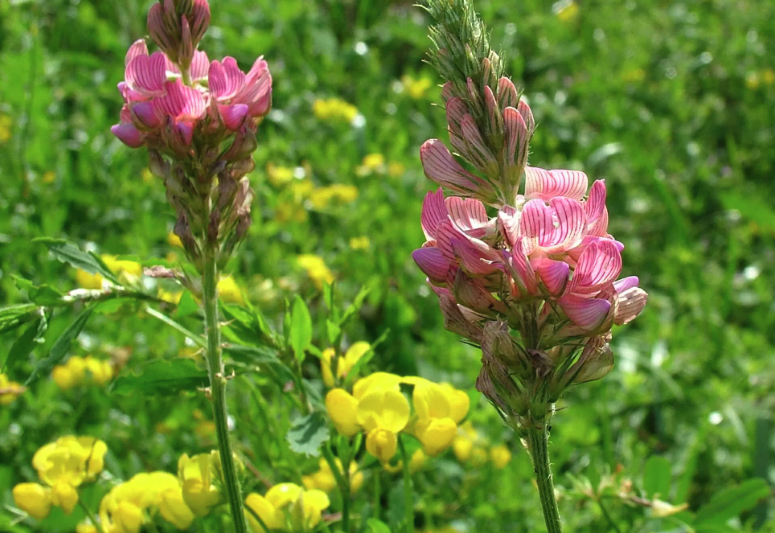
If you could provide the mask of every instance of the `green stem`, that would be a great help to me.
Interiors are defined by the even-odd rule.
[[[617,533],[621,533],[621,531],[608,512],[601,499],[597,499],[598,506],[599,506],[604,517],[609,524]]]
[[[80,497],[78,500],[79,505],[82,509],[88,518],[91,523],[96,529],[100,533],[105,533],[100,523],[97,519],[93,512],[88,508]]]
[[[236,471],[227,422],[226,388],[227,380],[221,352],[220,330],[218,322],[217,293],[218,275],[214,249],[208,246],[206,252],[203,279],[203,300],[207,341],[207,363],[210,381],[211,396],[224,484],[236,533],[248,533],[239,482]]]
[[[322,447],[323,454],[334,476],[342,498],[342,518],[343,532],[350,533],[349,518],[350,492],[349,480],[344,477],[337,464],[330,447],[328,443]]]
[[[381,510],[381,488],[380,484],[381,478],[381,468],[376,468],[373,470],[374,482],[374,498],[373,503],[374,507],[373,514],[374,518],[380,520]]]
[[[548,449],[548,434],[546,424],[542,422],[537,424],[531,422],[526,429],[528,440],[529,450],[532,457],[544,518],[548,533],[562,533],[562,529],[554,489]]]
[[[409,470],[410,466],[410,461],[403,441],[400,434],[398,437],[399,446],[402,459],[404,490],[405,510],[406,531],[410,533],[414,533],[414,511],[413,506],[414,500],[412,490],[411,474]]]

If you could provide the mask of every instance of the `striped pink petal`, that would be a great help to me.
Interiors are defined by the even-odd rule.
[[[533,267],[550,294],[557,296],[561,294],[564,290],[568,281],[570,269],[569,265],[565,262],[552,260],[545,257],[539,257],[531,262]]]
[[[217,101],[222,102],[229,100],[238,94],[244,88],[246,81],[246,75],[239,68],[235,59],[231,57],[227,57],[221,62],[215,60],[210,63],[208,80],[210,91]]]
[[[505,140],[507,162],[511,165],[521,165],[526,160],[529,138],[527,126],[521,114],[514,107],[507,107],[503,113]]]
[[[632,276],[623,278],[613,283],[614,288],[617,293],[622,293],[630,288],[637,287],[639,283],[639,278],[636,276]]]
[[[638,287],[631,287],[617,295],[617,304],[616,313],[614,319],[614,324],[619,325],[624,325],[635,319],[641,313],[647,302],[648,298],[648,294],[643,290]]]
[[[567,251],[568,257],[574,261],[577,261],[583,252],[591,243],[606,240],[612,240],[612,238],[592,235],[585,235],[582,239],[579,245]],[[614,240],[612,241],[620,253],[623,251],[624,247],[623,243]]]
[[[455,97],[447,101],[446,106],[446,116],[449,127],[456,135],[461,136],[461,124],[465,115],[469,113],[468,108],[462,99]]]
[[[447,102],[454,97],[455,97],[454,92],[454,85],[452,82],[448,82],[443,85],[442,90],[442,98]]]
[[[481,314],[489,314],[494,310],[501,312],[507,312],[505,305],[494,297],[483,285],[478,279],[468,277],[463,272],[459,270],[456,275],[454,282],[453,289],[456,301],[461,305]]]
[[[485,86],[484,91],[484,97],[489,117],[491,127],[494,127],[498,122],[499,115],[501,115],[501,112],[494,94],[492,90],[489,86]]]
[[[437,139],[431,139],[422,145],[420,154],[424,171],[427,177],[433,181],[456,192],[469,195],[476,192],[483,184],[482,180],[464,169],[454,158],[442,142]]]
[[[559,305],[572,322],[586,331],[590,331],[594,330],[603,324],[611,308],[611,302],[604,299],[595,299],[585,298],[573,295],[567,295],[559,299]]]
[[[511,247],[515,244],[519,235],[520,219],[520,214],[516,209],[510,206],[504,206],[499,210],[498,217],[498,228],[506,241]]]
[[[167,94],[163,97],[154,99],[153,102],[163,114],[177,120],[186,121],[197,120],[203,115],[206,109],[206,105],[203,95],[197,90],[191,87],[185,86],[179,78],[178,80],[166,82],[164,86]]]
[[[498,83],[498,92],[497,97],[500,107],[504,110],[508,107],[514,108],[518,105],[519,99],[518,92],[512,81],[505,77],[501,77]]]
[[[432,281],[439,283],[443,283],[447,281],[449,272],[451,268],[450,264],[439,249],[435,247],[426,247],[415,250],[411,255],[419,267],[428,277]]]
[[[248,106],[243,104],[225,105],[219,105],[217,106],[221,118],[225,126],[232,131],[237,131],[240,127],[244,119],[248,113]]]
[[[147,56],[149,55],[148,49],[144,39],[139,39],[133,43],[128,50],[125,59],[125,67],[129,67],[128,66],[134,58],[140,56],[140,55]]]
[[[425,197],[422,206],[421,223],[426,239],[430,241],[436,239],[436,228],[442,222],[448,220],[448,214],[444,199],[443,190],[440,188],[433,192],[428,192]]]
[[[535,272],[524,251],[524,247],[522,241],[526,238],[520,237],[511,251],[511,265],[513,269],[514,281],[518,287],[522,296],[536,295],[538,292]]]
[[[259,56],[254,62],[250,70],[246,76],[246,84],[251,84],[256,81],[266,73],[268,73],[268,65],[267,61],[263,59],[263,56]]]
[[[585,225],[585,218],[583,212],[583,208],[580,202],[566,197],[558,197],[550,200],[550,206],[553,212],[552,221],[552,231],[546,240],[539,240],[539,244],[546,249],[547,253],[563,252],[578,245],[581,241]]]
[[[481,246],[477,247],[472,240],[462,239],[452,239],[451,243],[453,251],[461,267],[469,273],[473,275],[487,275],[497,271],[498,267],[492,264],[492,257],[481,249]],[[488,245],[481,243],[485,246]]]
[[[484,205],[479,200],[473,199],[465,199],[453,196],[446,199],[445,204],[451,220],[458,228],[467,234],[478,238],[484,236],[484,230],[489,221]]]
[[[585,173],[579,171],[559,170],[547,171],[543,169],[528,166],[525,170],[525,196],[529,199],[537,198],[547,201],[555,197],[564,197],[581,200],[587,191],[588,179]]]
[[[151,102],[140,102],[133,105],[131,108],[132,113],[141,124],[147,128],[154,129],[160,126],[163,118],[158,114],[157,109]]]
[[[201,40],[209,25],[211,15],[210,12],[210,8],[207,0],[194,0],[190,24],[192,40],[197,43]]]
[[[249,106],[248,114],[252,117],[257,117],[264,116],[269,110],[271,106],[272,86],[272,78],[270,72],[265,68],[266,62],[262,60],[257,62],[259,65],[254,72],[253,69],[246,79],[245,85],[241,92],[235,96],[232,103],[243,103]],[[261,73],[256,78],[255,74],[259,72]]]
[[[166,80],[166,56],[161,52],[158,51],[149,56],[143,55],[138,55],[130,62],[125,71],[125,76],[127,84],[130,88],[147,96],[160,96],[164,94],[164,84]]]
[[[457,264],[457,259],[452,244],[453,240],[463,240],[466,238],[464,234],[454,226],[448,218],[441,221],[435,227],[435,237],[437,245],[449,263]]]
[[[606,188],[603,180],[596,180],[593,184],[590,190],[588,198],[584,203],[585,212],[587,219],[587,233],[591,235],[604,236],[607,234],[608,219],[608,212],[605,204],[606,200]]]
[[[535,128],[535,121],[533,116],[532,111],[527,103],[523,98],[519,102],[517,109],[524,120],[527,126],[528,130],[532,133]]]
[[[602,286],[613,282],[618,276],[622,267],[622,261],[620,253],[612,240],[602,239],[590,244],[582,253],[578,260],[569,289],[573,294],[591,294],[599,291]]]
[[[485,169],[489,165],[496,164],[496,159],[487,146],[475,121],[472,116],[466,113],[461,123],[461,134],[470,147],[466,154],[471,163],[481,170]]]
[[[145,140],[145,135],[141,132],[133,125],[130,123],[121,123],[111,127],[111,131],[118,139],[131,148],[138,148],[144,144]]]
[[[209,74],[210,62],[206,52],[196,50],[194,54],[189,72],[192,81],[200,81],[208,79]]]

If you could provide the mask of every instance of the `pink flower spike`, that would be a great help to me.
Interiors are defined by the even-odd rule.
[[[125,57],[125,67],[129,67],[128,66],[134,58],[141,55],[145,56],[149,55],[148,49],[144,39],[139,39],[129,48]]]
[[[126,68],[125,75],[128,86],[132,89],[148,97],[160,96],[164,94],[164,84],[166,80],[166,56],[161,52],[154,52],[151,56],[139,55],[134,58]]]
[[[617,295],[617,303],[616,312],[614,318],[614,324],[619,325],[623,325],[628,323],[635,319],[641,312],[647,303],[648,298],[648,294],[638,287],[631,287]]]
[[[613,283],[614,288],[617,293],[622,293],[631,288],[638,286],[639,282],[639,278],[636,276],[632,276],[623,278]]]
[[[209,25],[211,16],[210,12],[210,8],[207,0],[194,0],[194,4],[190,23],[191,29],[191,34],[193,42],[197,43],[201,40]]]
[[[523,118],[527,126],[528,130],[532,133],[535,128],[535,121],[533,116],[532,111],[526,101],[521,99],[518,104],[517,110]]]
[[[162,117],[159,116],[155,107],[151,102],[139,102],[131,107],[132,113],[143,126],[149,129],[154,129],[158,127],[162,124]]]
[[[138,130],[135,126],[130,123],[121,123],[111,127],[111,131],[118,139],[131,148],[138,148],[144,144],[145,140],[144,134]]]
[[[533,261],[531,264],[551,295],[555,296],[559,296],[564,290],[568,281],[570,269],[569,265],[562,261],[555,261],[544,257],[540,257]]]
[[[208,79],[210,63],[206,52],[202,51],[195,51],[189,71],[189,74],[192,81],[196,82]]]
[[[446,82],[442,87],[442,98],[447,102],[454,97],[454,86],[452,82]]]
[[[222,63],[216,60],[211,62],[209,70],[209,87],[212,95],[220,102],[224,102],[236,96],[243,88],[246,82],[246,76],[239,68],[234,58],[230,57],[226,57]]]
[[[606,318],[611,308],[611,302],[604,299],[594,299],[584,298],[572,295],[566,295],[559,300],[560,306],[571,321],[581,328],[587,331],[593,331],[602,325]]]
[[[180,121],[194,121],[198,119],[205,113],[206,109],[204,98],[201,92],[196,89],[184,85],[180,79],[173,81],[165,82],[164,87],[167,93],[164,97],[154,99],[153,102],[158,108],[164,116],[168,116]]]
[[[449,217],[458,229],[470,236],[480,238],[484,235],[489,220],[484,205],[479,200],[473,199],[463,199],[459,197],[448,197],[445,202]]]
[[[622,267],[622,261],[621,256],[613,241],[605,238],[590,244],[579,257],[568,291],[575,294],[593,294],[599,291],[604,285],[612,283],[618,276]]]
[[[556,197],[565,197],[580,201],[587,192],[588,178],[584,172],[564,170],[547,171],[539,168],[527,167],[525,171],[525,196],[529,199],[537,198],[547,201]]]
[[[512,107],[507,107],[503,113],[507,163],[511,165],[521,165],[526,161],[529,138],[527,126],[522,116],[517,110]]]
[[[451,266],[445,258],[441,251],[435,247],[426,247],[415,250],[411,255],[419,267],[428,277],[432,281],[438,283],[444,283],[447,281],[449,272]]]
[[[467,152],[469,160],[482,170],[488,165],[496,164],[496,159],[487,146],[483,138],[475,121],[472,116],[468,114],[463,117],[461,124],[461,133],[463,137],[471,147]]]
[[[505,77],[501,77],[498,83],[498,91],[497,96],[500,107],[504,110],[509,107],[515,108],[518,104],[519,100],[518,92],[512,81]]]
[[[524,251],[525,245],[525,237],[519,237],[516,243],[511,250],[511,265],[514,270],[514,280],[523,296],[534,295],[538,293],[535,272]]]
[[[220,105],[217,106],[221,118],[225,126],[232,131],[237,131],[240,127],[244,119],[248,113],[248,106],[243,104],[227,105]]]
[[[448,220],[448,212],[446,207],[442,188],[438,188],[435,192],[430,192],[426,194],[422,207],[421,222],[422,228],[426,238],[429,242],[436,239],[436,228],[442,222]]]
[[[426,176],[433,181],[458,193],[469,196],[476,192],[483,184],[482,180],[464,169],[454,158],[442,142],[437,139],[432,139],[424,143],[421,148],[421,160]]]
[[[451,239],[451,244],[454,254],[459,261],[462,268],[472,275],[487,275],[496,272],[499,267],[492,265],[492,258],[488,257],[469,240],[461,239]],[[486,247],[487,245],[483,243],[481,244]]]
[[[243,89],[233,98],[232,103],[240,103],[248,105],[249,109],[248,114],[252,117],[260,117],[265,115],[269,110],[271,106],[272,82],[272,77],[268,70],[264,69],[259,77],[254,78],[248,74]]]
[[[461,98],[454,97],[448,100],[446,104],[446,116],[449,128],[455,135],[460,136],[462,135],[461,130],[461,124],[465,115],[469,113],[468,108]]]

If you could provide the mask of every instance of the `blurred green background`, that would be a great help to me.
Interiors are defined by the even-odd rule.
[[[648,457],[660,454],[670,461],[673,483],[664,500],[698,509],[717,492],[754,476],[773,481],[773,440],[775,313],[771,291],[775,280],[775,40],[775,3],[756,0],[649,0],[561,2],[478,0],[476,4],[515,83],[524,90],[538,123],[530,158],[532,166],[581,169],[608,184],[611,234],[626,244],[623,275],[638,275],[651,300],[638,321],[613,333],[616,369],[603,380],[574,390],[563,399],[553,423],[552,449],[556,483],[568,490],[560,505],[570,531],[609,531],[599,507],[572,488],[574,479],[586,476],[594,487],[611,472],[634,481],[637,494]],[[307,271],[298,256],[317,255],[325,262],[346,301],[366,285],[370,294],[346,338],[372,341],[389,329],[372,366],[447,381],[472,390],[480,355],[443,329],[440,313],[409,253],[424,242],[419,222],[422,197],[432,187],[419,166],[419,145],[428,138],[447,138],[437,75],[424,63],[428,18],[409,0],[213,0],[211,28],[200,46],[213,58],[232,54],[246,70],[258,54],[266,57],[274,78],[274,109],[261,127],[251,182],[257,194],[250,237],[228,269],[250,300],[275,324],[282,318],[285,298],[300,292],[315,312],[324,308],[315,278],[327,272]],[[147,155],[120,144],[108,130],[118,119],[125,49],[144,34],[148,0],[1,0],[0,9],[0,299],[4,306],[24,301],[11,273],[66,291],[76,287],[73,269],[49,259],[45,246],[30,241],[39,236],[65,237],[99,253],[163,258],[176,251],[166,240],[174,221],[161,183],[147,172]],[[108,470],[118,478],[151,468],[174,471],[178,454],[209,449],[194,429],[193,408],[207,413],[207,401],[195,393],[166,399],[116,396],[97,388],[63,393],[46,377],[11,405],[0,407],[0,502],[10,505],[12,484],[35,477],[29,461],[36,448],[63,434],[99,435],[111,448]],[[473,424],[495,442],[508,442],[515,456],[506,471],[477,470],[459,465],[451,454],[435,460],[420,475],[418,529],[453,525],[462,531],[540,531],[541,518],[528,457],[482,399],[473,410]],[[184,341],[155,320],[130,312],[93,319],[72,352],[108,358],[128,354],[127,371],[155,358],[176,357]],[[677,518],[653,519],[646,511],[611,501],[609,510],[625,532],[685,531]],[[239,450],[250,451],[260,430],[247,388],[233,387]],[[773,530],[771,498],[714,531]],[[41,358],[75,314],[65,311],[52,320],[49,334],[30,360]],[[32,521],[11,527],[14,515],[0,508],[0,530],[35,531]],[[72,531],[76,520],[58,516],[39,531]],[[19,331],[0,336],[0,353],[7,353]],[[282,481],[282,473],[256,460],[268,479]],[[23,364],[9,378],[23,382],[33,365]],[[313,361],[304,369],[312,380],[318,375]],[[327,347],[322,327],[315,344]],[[323,102],[336,97],[354,106]]]

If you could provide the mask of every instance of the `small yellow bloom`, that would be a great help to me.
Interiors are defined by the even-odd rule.
[[[337,378],[341,379],[345,379],[351,370],[357,363],[370,349],[370,344],[363,341],[359,341],[350,346],[344,356],[336,358],[337,374]],[[331,348],[324,350],[321,356],[321,372],[325,385],[330,388],[336,386],[336,380],[333,375],[332,370],[334,350]]]
[[[82,522],[76,525],[76,533],[98,533],[97,529],[94,525],[89,522]]]
[[[109,382],[113,377],[114,373],[113,368],[109,361],[96,359],[90,356],[84,358],[77,356],[73,356],[63,365],[57,365],[52,371],[52,378],[60,389],[64,391],[77,387],[93,383],[103,386]]]
[[[266,526],[271,530],[281,530],[285,529],[285,520],[284,513],[273,505],[264,497],[256,493],[250,493],[245,500],[245,505],[252,509],[261,519]],[[248,520],[249,526],[254,533],[264,533],[263,527],[253,516],[250,512],[246,511],[245,514]]]
[[[411,456],[409,464],[409,471],[413,474],[421,469],[424,465],[427,459],[427,457],[422,449],[417,449]],[[383,468],[387,471],[394,474],[402,471],[403,467],[403,461],[399,461],[394,467],[388,463],[383,463]]]
[[[319,289],[322,289],[323,283],[332,283],[336,279],[321,257],[313,254],[303,254],[298,256],[297,257],[297,263],[306,270],[309,277]]]
[[[318,99],[313,104],[313,111],[317,118],[326,121],[343,121],[349,123],[353,121],[358,112],[356,107],[340,99],[334,98],[329,99]]]
[[[359,237],[354,237],[350,239],[349,244],[350,248],[354,250],[367,250],[370,246],[370,241],[368,236],[363,236]]]
[[[310,489],[318,489],[328,493],[335,489],[337,486],[336,478],[329,464],[324,458],[319,461],[319,470],[313,474],[303,477],[305,488]],[[351,494],[355,494],[363,485],[364,477],[363,473],[359,471],[357,463],[353,461],[350,464],[349,468],[350,486]],[[336,457],[335,462],[339,471],[343,475],[342,465],[340,460]]]
[[[252,492],[247,498],[245,502],[262,520],[270,530],[300,531],[308,531],[315,528],[320,522],[322,518],[322,511],[330,506],[330,501],[325,492],[316,489],[306,490],[292,483],[281,483],[270,488],[265,497]],[[262,528],[259,522],[250,513],[246,514],[252,530],[257,533],[262,532]],[[290,517],[290,529],[287,521]]]
[[[388,166],[388,173],[391,177],[396,178],[401,176],[406,172],[406,168],[403,164],[394,162]]]
[[[80,288],[91,290],[102,290],[103,279],[100,274],[91,274],[85,271],[78,269],[76,272],[76,282]]]
[[[556,15],[561,21],[565,22],[569,22],[575,20],[578,15],[579,10],[579,6],[575,2],[571,0],[572,1],[564,1],[560,4],[556,10]]]
[[[70,514],[74,509],[78,502],[78,493],[74,486],[64,482],[62,483],[55,483],[51,491],[51,500],[53,505],[61,507],[66,514]]]
[[[167,521],[171,523],[179,530],[188,530],[194,520],[195,516],[183,499],[182,490],[180,486],[176,484],[175,486],[167,488],[160,492],[159,510],[162,517]]]
[[[42,179],[43,183],[49,184],[53,183],[56,179],[56,173],[52,171],[48,171],[43,174]]]
[[[210,510],[221,501],[221,495],[213,482],[213,461],[220,461],[217,451],[210,454],[200,454],[190,457],[186,454],[181,455],[178,464],[178,477],[182,484],[182,493],[184,501],[188,505],[195,515],[201,517],[209,514]]]
[[[276,187],[280,187],[290,182],[294,177],[294,169],[287,167],[276,166],[270,162],[266,168],[268,179],[269,182]]]
[[[334,184],[329,186],[321,187],[315,189],[310,193],[309,197],[313,208],[320,210],[327,208],[333,203],[339,205],[354,202],[358,197],[359,192],[356,186],[341,184]]]
[[[149,183],[153,180],[155,176],[154,175],[149,168],[144,168],[141,173],[141,178],[145,183]]]
[[[397,446],[397,434],[405,428],[409,420],[410,410],[409,403],[401,392],[396,390],[389,390],[373,389],[368,392],[359,400],[356,412],[358,423],[367,431],[366,446],[368,452],[384,463],[388,461],[395,455]]]
[[[217,288],[220,299],[224,302],[229,303],[235,303],[240,305],[244,305],[244,300],[239,287],[232,276],[223,276],[218,283]]]
[[[12,381],[4,374],[0,374],[0,405],[4,406],[9,405],[16,400],[18,396],[22,394],[26,389],[19,383]]]
[[[415,426],[415,434],[422,444],[425,453],[431,456],[437,455],[448,448],[452,443],[456,435],[457,427],[453,420],[449,418],[431,418],[427,419],[420,419]]]
[[[180,291],[167,291],[162,288],[159,288],[157,295],[158,298],[162,300],[176,305],[179,304],[181,298],[184,292]]]
[[[492,448],[490,451],[490,458],[492,462],[496,469],[502,469],[506,467],[511,460],[512,456],[511,452],[505,445],[501,444]]]
[[[365,156],[362,161],[362,165],[367,168],[374,170],[377,170],[381,168],[385,165],[385,157],[380,153],[373,153]]]
[[[10,117],[6,115],[0,115],[0,143],[6,143],[11,138],[12,134],[12,121]]]
[[[404,75],[401,80],[407,94],[412,98],[417,100],[423,98],[426,94],[428,90],[432,87],[432,83],[430,79],[425,77],[417,79],[411,77],[407,75]]]
[[[172,231],[168,233],[167,237],[167,241],[171,246],[179,248],[183,248],[183,245],[181,240],[179,236],[178,236],[173,232]]]
[[[44,520],[48,515],[52,506],[51,496],[49,488],[35,483],[21,483],[14,487],[12,493],[14,500],[16,506],[37,520]]]
[[[357,420],[357,413],[358,401],[344,389],[337,388],[328,392],[325,399],[326,408],[338,432],[343,435],[349,437],[353,436],[358,433],[360,429]]]
[[[106,255],[102,255],[101,258],[107,267],[116,275],[126,274],[135,277],[140,277],[143,273],[143,269],[142,265],[134,261],[120,260],[116,256]]]

